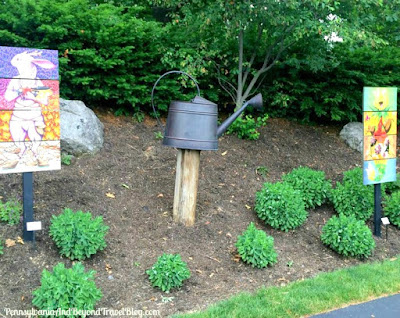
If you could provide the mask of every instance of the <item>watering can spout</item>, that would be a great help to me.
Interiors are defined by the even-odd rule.
[[[252,106],[259,110],[261,109],[263,105],[261,92],[248,101],[238,110],[228,118],[218,127],[217,132],[217,138],[219,138],[227,129],[240,115],[246,108],[248,106]]]

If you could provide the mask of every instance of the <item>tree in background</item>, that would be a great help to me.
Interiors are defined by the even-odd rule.
[[[185,30],[186,38],[181,37],[182,43],[173,53],[169,52],[164,56],[164,61],[171,61],[180,56],[190,48],[194,53],[178,65],[190,71],[197,70],[208,74],[212,65],[216,66],[219,83],[224,90],[233,100],[237,108],[258,89],[274,65],[284,62],[307,64],[313,71],[323,70],[327,63],[338,63],[332,59],[336,57],[332,52],[333,44],[329,40],[333,34],[343,38],[349,48],[365,45],[377,47],[387,43],[377,22],[381,19],[389,17],[385,1],[379,0],[346,1],[326,0],[291,0],[279,1],[275,0],[253,1],[218,0],[210,1],[160,0],[155,3],[173,8],[172,22],[177,30]],[[288,54],[298,48],[300,54]],[[396,6],[392,2],[391,9]],[[393,20],[398,16],[392,15]]]

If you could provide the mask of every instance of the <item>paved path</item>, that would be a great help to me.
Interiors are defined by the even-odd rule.
[[[400,318],[400,294],[382,298],[356,305],[352,305],[348,307],[332,311],[324,314],[318,314],[309,318]]]

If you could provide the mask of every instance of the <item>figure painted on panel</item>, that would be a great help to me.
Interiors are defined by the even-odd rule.
[[[14,104],[13,110],[9,124],[11,137],[18,146],[17,153],[20,160],[23,157],[28,147],[24,142],[27,137],[32,142],[30,148],[34,156],[37,166],[45,166],[49,163],[40,159],[38,150],[43,137],[45,126],[41,105],[48,105],[50,96],[52,95],[52,91],[43,85],[42,81],[37,78],[38,67],[46,69],[52,69],[56,67],[53,63],[45,59],[40,59],[41,51],[28,52],[26,51],[15,55],[10,62],[18,70],[18,75],[11,79],[4,94],[4,98],[8,101]],[[16,160],[8,163],[3,168],[13,169],[20,161]]]

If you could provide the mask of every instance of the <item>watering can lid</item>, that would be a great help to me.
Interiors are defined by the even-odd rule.
[[[217,106],[218,105],[198,95],[190,102],[197,104],[202,104],[213,105]]]

